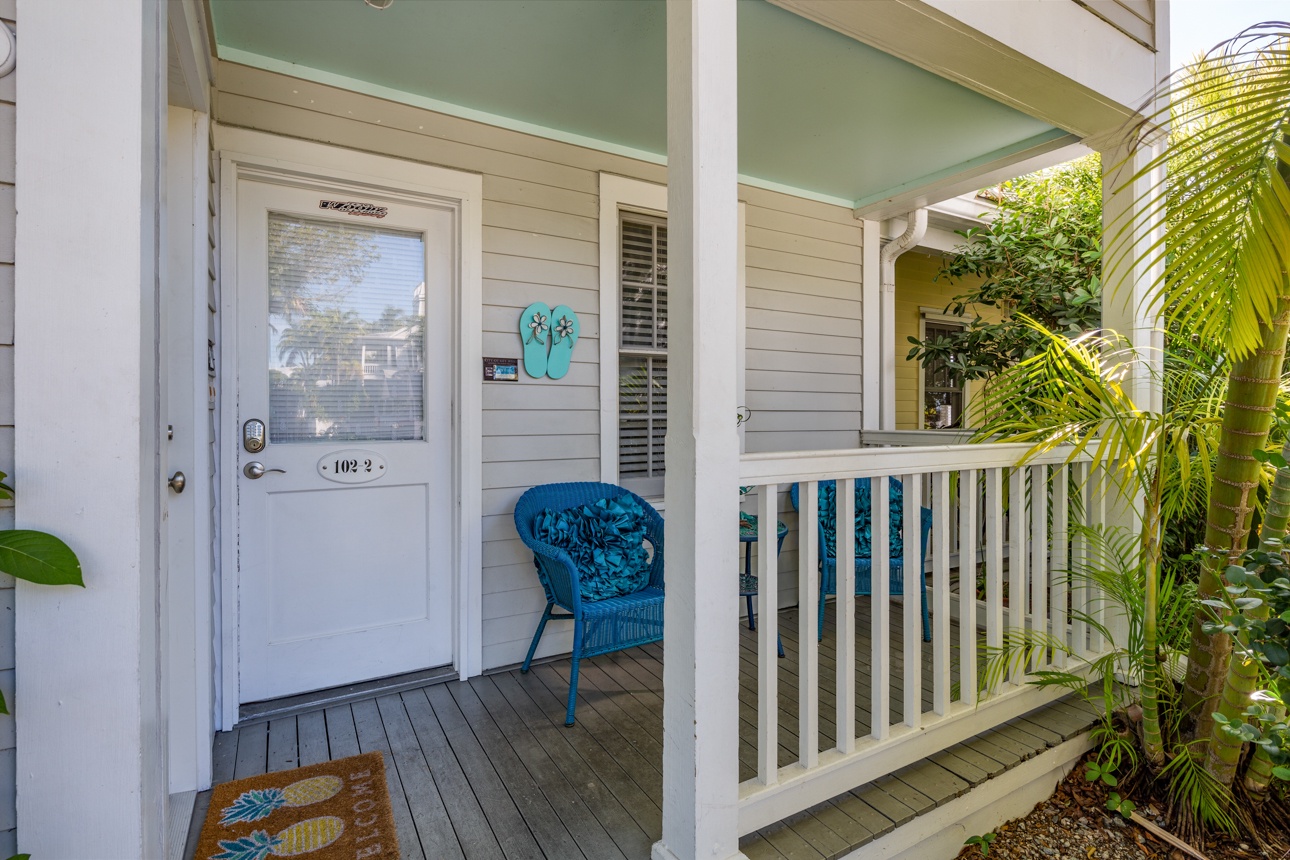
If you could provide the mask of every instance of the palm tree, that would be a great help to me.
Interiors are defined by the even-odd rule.
[[[1153,371],[1149,358],[1122,344],[1114,334],[1089,334],[1070,340],[1035,321],[1026,321],[1047,345],[1043,352],[1004,371],[987,389],[977,418],[980,437],[1036,443],[1032,453],[1069,444],[1072,458],[1088,453],[1114,467],[1107,472],[1125,496],[1144,500],[1143,525],[1136,554],[1129,557],[1143,584],[1140,652],[1132,658],[1141,671],[1145,753],[1156,769],[1165,763],[1166,739],[1161,728],[1157,628],[1164,525],[1186,513],[1212,483],[1211,465],[1218,445],[1224,379],[1211,373],[1218,359],[1200,348],[1167,354],[1161,371]],[[1155,374],[1166,393],[1164,411],[1153,411],[1135,402],[1127,384],[1130,368]]]
[[[1141,359],[1114,346],[1109,335],[1050,343],[1049,349],[1000,376],[984,401],[985,428],[1012,440],[1030,439],[1040,449],[1068,443],[1117,465],[1114,472],[1125,494],[1145,502],[1138,561],[1144,588],[1141,667],[1145,746],[1149,761],[1159,767],[1167,748],[1158,707],[1166,686],[1158,673],[1155,632],[1163,524],[1205,498],[1205,532],[1198,598],[1214,603],[1224,594],[1223,571],[1246,550],[1258,501],[1271,476],[1264,464],[1290,329],[1290,23],[1272,23],[1252,27],[1164,85],[1156,96],[1172,112],[1148,118],[1133,149],[1153,148],[1161,121],[1172,120],[1173,132],[1118,192],[1136,195],[1123,221],[1110,225],[1111,237],[1132,236],[1142,224],[1164,223],[1162,235],[1145,249],[1128,241],[1106,260],[1108,268],[1158,269],[1147,305],[1159,309],[1172,338],[1161,381],[1166,393],[1165,411],[1156,414],[1133,402],[1120,377]],[[1238,721],[1258,677],[1247,660],[1233,661],[1230,636],[1204,631],[1213,614],[1207,609],[1194,613],[1183,707],[1196,715],[1191,738],[1178,736],[1174,759],[1163,771],[1192,773],[1222,794],[1233,785],[1243,741],[1212,718],[1224,692],[1223,719]],[[1279,530],[1279,512],[1269,531]]]
[[[1168,168],[1168,179],[1153,182],[1129,210],[1134,218],[1150,222],[1166,218],[1163,238],[1133,261],[1162,267],[1153,295],[1169,325],[1202,341],[1225,344],[1230,368],[1206,517],[1205,544],[1199,587],[1201,600],[1217,598],[1223,588],[1222,570],[1246,548],[1264,466],[1253,454],[1267,446],[1290,327],[1290,161],[1290,24],[1278,22],[1253,26],[1165,85],[1160,95],[1172,101],[1173,131],[1166,146],[1129,181],[1140,181]],[[1196,736],[1213,748],[1229,746],[1234,740],[1217,730],[1212,715],[1218,695],[1226,683],[1232,650],[1230,637],[1203,632],[1208,613],[1196,612],[1184,704],[1196,708]],[[1213,765],[1210,773],[1229,786],[1232,775]],[[1126,221],[1115,228],[1125,232],[1135,225]]]

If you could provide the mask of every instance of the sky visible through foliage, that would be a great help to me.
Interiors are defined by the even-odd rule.
[[[1193,55],[1206,52],[1220,41],[1232,37],[1242,29],[1259,22],[1275,20],[1290,21],[1290,0],[1173,0],[1170,4],[1171,66],[1175,68],[1192,59]]]

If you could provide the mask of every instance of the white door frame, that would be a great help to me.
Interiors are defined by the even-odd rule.
[[[222,490],[221,529],[222,564],[220,573],[221,615],[220,728],[225,731],[236,725],[239,699],[238,656],[238,572],[236,541],[235,476],[227,464],[236,462],[240,438],[233,394],[236,390],[237,314],[236,196],[239,180],[249,174],[272,173],[402,194],[424,195],[457,201],[461,210],[459,291],[453,316],[456,328],[453,376],[453,475],[454,667],[463,679],[482,670],[482,575],[481,570],[482,508],[482,176],[474,174],[241,129],[216,126],[216,146],[221,158],[220,254],[222,279],[220,381],[226,396],[221,399],[222,468],[218,480]]]

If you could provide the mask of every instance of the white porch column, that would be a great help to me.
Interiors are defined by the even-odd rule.
[[[738,454],[736,381],[738,225],[736,123],[736,0],[667,0],[669,239],[669,399],[665,489],[667,525],[665,551],[667,584],[664,689],[663,836],[653,849],[654,860],[723,860],[742,856],[738,850],[738,608],[731,585],[737,566]]]
[[[1163,394],[1158,375],[1163,363],[1164,334],[1159,321],[1159,306],[1147,306],[1145,299],[1155,289],[1163,264],[1148,266],[1136,261],[1158,239],[1163,228],[1162,220],[1144,221],[1141,214],[1143,195],[1162,178],[1155,174],[1134,180],[1130,186],[1125,184],[1156,155],[1157,149],[1144,147],[1131,154],[1125,145],[1113,145],[1100,151],[1103,174],[1103,325],[1127,339],[1151,367],[1134,368],[1128,388],[1140,408],[1158,411],[1163,408]],[[1110,486],[1105,487],[1107,524],[1135,531],[1141,529],[1145,501],[1138,495],[1127,499]],[[1109,618],[1107,624],[1117,644],[1123,646],[1127,637],[1127,618]]]
[[[21,850],[44,858],[164,857],[165,729],[159,694],[159,555],[162,478],[159,471],[157,327],[160,182],[164,132],[166,3],[129,1],[19,0],[21,27],[18,68],[15,378],[17,524],[56,533],[68,542],[82,560],[86,589],[18,584],[16,614],[17,839]]]
[[[1110,146],[1100,151],[1103,174],[1103,325],[1127,338],[1157,370],[1162,365],[1164,340],[1159,321],[1159,307],[1144,305],[1145,297],[1154,290],[1163,265],[1147,266],[1136,261],[1159,237],[1163,228],[1161,218],[1143,224],[1141,212],[1133,212],[1134,206],[1142,210],[1141,196],[1161,181],[1160,171],[1136,180],[1129,187],[1124,185],[1158,153],[1156,148],[1143,147],[1131,156],[1125,146]],[[1161,410],[1163,394],[1156,378],[1143,370],[1134,374],[1131,389],[1135,400],[1142,408]]]

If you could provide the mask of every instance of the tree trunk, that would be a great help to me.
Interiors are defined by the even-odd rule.
[[[1164,744],[1159,717],[1159,690],[1160,676],[1158,662],[1157,626],[1160,560],[1161,556],[1160,523],[1162,477],[1160,465],[1162,458],[1158,453],[1156,457],[1156,471],[1151,484],[1147,516],[1142,537],[1143,547],[1144,596],[1143,619],[1143,671],[1141,701],[1143,710],[1143,736],[1146,756],[1154,768],[1158,768],[1165,762]]]
[[[1226,634],[1207,635],[1201,628],[1210,611],[1198,601],[1215,599],[1223,590],[1222,572],[1228,564],[1246,548],[1262,465],[1251,454],[1265,446],[1271,425],[1290,326],[1290,300],[1280,299],[1273,322],[1260,325],[1260,346],[1255,352],[1231,366],[1206,523],[1205,545],[1211,552],[1202,559],[1197,608],[1193,621],[1184,703],[1187,712],[1196,715],[1196,739],[1209,739],[1212,735],[1214,706],[1226,683],[1233,644]]]

